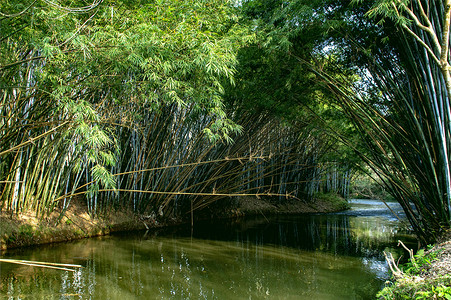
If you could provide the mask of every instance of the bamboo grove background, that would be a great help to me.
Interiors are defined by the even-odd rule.
[[[349,191],[350,168],[325,160],[325,154],[334,148],[334,142],[303,121],[292,127],[267,114],[236,108],[226,108],[221,97],[224,81],[232,82],[236,64],[235,51],[253,35],[237,23],[236,8],[225,1],[209,1],[207,6],[195,1],[149,3],[145,1],[123,1],[117,6],[114,2],[98,0],[86,6],[67,1],[35,1],[29,4],[13,1],[1,3],[0,110],[0,209],[12,213],[33,211],[40,217],[57,209],[64,212],[77,196],[82,198],[90,214],[95,215],[113,208],[127,208],[139,213],[154,213],[164,217],[181,217],[193,210],[205,207],[214,201],[233,202],[234,197],[245,195],[276,197],[279,202],[291,200],[310,201],[317,192],[335,191],[345,196]]]
[[[349,191],[349,173],[333,163],[324,163],[321,156],[329,151],[332,146],[329,140],[312,133],[304,126],[288,127],[267,116],[245,114],[237,118],[236,123],[243,124],[244,132],[234,137],[233,143],[212,143],[205,135],[204,130],[211,123],[211,118],[201,115],[188,108],[182,109],[176,105],[170,105],[157,111],[147,110],[140,111],[142,120],[124,125],[103,125],[102,132],[110,132],[112,137],[105,137],[103,133],[99,133],[99,143],[112,143],[113,138],[117,144],[112,152],[104,154],[105,160],[110,166],[99,168],[89,156],[90,147],[81,145],[77,133],[68,133],[63,121],[56,121],[57,127],[47,118],[35,120],[26,119],[27,124],[48,123],[48,127],[42,125],[24,132],[18,132],[2,149],[14,149],[2,156],[2,209],[18,213],[31,210],[38,214],[49,213],[55,208],[67,209],[73,196],[82,195],[86,200],[88,212],[94,215],[113,208],[129,208],[138,213],[157,213],[162,216],[183,217],[192,209],[202,208],[214,201],[225,201],[224,206],[234,202],[233,197],[244,195],[261,197],[272,196],[280,203],[291,200],[308,201],[319,191],[339,193],[346,196]],[[2,115],[20,116],[25,111],[31,112],[33,107],[25,101],[22,109],[10,110],[10,106],[2,105]],[[41,137],[15,150],[17,136],[28,142],[30,135]],[[3,128],[10,128],[14,121],[22,125],[23,119],[18,118],[3,118]],[[100,184],[97,172],[109,172],[110,184]],[[138,113],[139,108],[125,107]],[[12,103],[21,103],[12,97]],[[57,120],[65,116],[51,118]]]
[[[411,1],[404,3],[398,2],[389,8],[384,1],[375,1],[365,15],[377,19],[383,18],[386,22],[385,30],[390,31],[390,40],[378,48],[368,52],[361,47],[366,41],[361,36],[347,41],[353,48],[354,53],[360,53],[365,84],[365,88],[348,82],[344,79],[333,78],[321,71],[316,67],[312,67],[337,96],[339,104],[353,122],[364,146],[356,152],[379,177],[380,181],[401,205],[420,241],[427,243],[433,241],[449,228],[451,220],[450,189],[450,108],[451,85],[449,69],[450,46],[449,41],[450,14],[449,3],[432,1]]]
[[[247,0],[249,15],[260,17],[259,31],[264,32],[262,41],[270,50],[265,52],[265,60],[274,55],[277,59],[264,67],[275,71],[263,73],[270,80],[264,81],[268,87],[277,78],[283,77],[292,99],[285,99],[278,104],[297,103],[301,108],[307,106],[314,109],[314,105],[308,101],[313,94],[304,92],[320,83],[333,94],[320,90],[321,99],[315,98],[330,106],[334,103],[340,108],[332,110],[335,116],[323,124],[341,141],[372,170],[369,175],[375,174],[381,184],[402,207],[419,240],[426,244],[434,241],[451,226],[450,123],[451,73],[450,60],[451,7],[449,1],[412,0],[404,1],[377,0],[371,1],[306,1],[298,0],[287,3],[275,2],[258,3]],[[339,123],[346,125],[347,120],[353,124],[343,131]],[[253,53],[261,51],[257,44]],[[259,72],[251,67],[249,73]],[[296,74],[292,78],[284,74]],[[346,118],[337,117],[342,113]]]
[[[14,214],[30,210],[41,215],[69,207],[76,197],[81,197],[92,216],[112,208],[127,208],[136,212],[169,217],[185,216],[214,202],[226,205],[239,196],[272,197],[278,201],[312,201],[316,193],[332,191],[347,196],[356,154],[379,177],[384,186],[401,205],[418,236],[425,242],[433,240],[451,224],[450,110],[451,80],[449,58],[450,9],[442,2],[413,0],[396,2],[377,0],[373,3],[354,1],[355,7],[344,5],[342,1],[292,1],[285,6],[277,2],[240,1],[242,12],[236,2],[219,0],[195,1],[97,0],[87,5],[84,1],[59,1],[37,0],[27,4],[22,1],[0,1],[0,208]],[[237,87],[229,104],[225,96],[230,88]],[[388,19],[383,26],[366,17]],[[347,147],[344,159],[332,153]],[[255,103],[265,108],[256,110]],[[322,124],[315,117],[326,120]]]

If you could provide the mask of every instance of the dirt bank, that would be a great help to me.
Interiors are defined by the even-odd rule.
[[[0,250],[33,245],[67,241],[108,234],[119,231],[125,231],[142,230],[184,223],[188,220],[167,219],[163,221],[158,219],[154,215],[138,215],[123,210],[117,211],[111,211],[103,215],[93,218],[87,213],[86,207],[78,203],[66,211],[63,217],[57,211],[48,217],[40,219],[31,214],[11,215],[4,212],[0,214]],[[195,219],[203,219],[211,217],[218,218],[226,218],[241,217],[246,215],[265,214],[263,215],[278,214],[327,213],[347,209],[347,202],[335,195],[324,195],[309,203],[297,200],[287,201],[280,205],[277,200],[269,198],[261,199],[250,197],[237,198],[232,201],[232,205],[219,209],[211,208],[195,213]]]
[[[61,219],[59,214],[55,212],[51,216],[40,219],[31,214],[24,214],[12,216],[6,213],[0,213],[0,250],[4,250],[8,248],[13,248],[41,244],[66,241],[108,234],[115,231],[145,229],[144,223],[140,221],[139,217],[132,214],[118,211],[109,213],[107,215],[93,218],[84,211],[77,209],[69,209]]]

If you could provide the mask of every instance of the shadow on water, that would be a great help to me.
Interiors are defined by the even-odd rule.
[[[350,200],[351,209],[343,212],[328,214],[286,216],[256,216],[235,220],[227,220],[205,221],[196,223],[192,232],[190,227],[180,227],[163,231],[162,235],[177,237],[190,237],[207,240],[236,241],[243,241],[257,245],[275,245],[310,251],[318,251],[331,253],[339,255],[358,256],[383,256],[383,251],[389,251],[400,254],[402,249],[397,249],[398,240],[402,240],[409,247],[415,249],[418,244],[405,222],[405,216],[400,205],[394,202],[387,203],[396,216],[382,202],[374,200]]]
[[[21,249],[7,254],[16,258],[32,260],[82,264],[85,268],[76,273],[39,269],[23,266],[0,264],[0,299],[233,299],[372,299],[388,277],[387,269],[382,252],[389,251],[400,254],[400,249],[396,247],[398,238],[409,244],[414,242],[413,238],[388,211],[376,203],[366,200],[356,200],[351,203],[353,209],[342,213],[325,215],[266,217],[261,216],[232,221],[202,222],[196,223],[191,236],[191,228],[185,226],[146,233],[129,233],[31,249]]]

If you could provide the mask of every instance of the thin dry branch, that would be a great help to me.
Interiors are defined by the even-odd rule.
[[[249,157],[231,158],[225,157],[227,158],[208,161],[203,161],[191,163],[182,164],[166,166],[158,167],[147,169],[136,170],[113,174],[113,176],[119,176],[132,174],[137,173],[141,173],[153,171],[162,170],[173,168],[193,166],[215,163],[227,161],[236,161],[258,159],[264,159],[268,157],[264,156],[251,156]],[[83,194],[87,192],[81,192],[77,193],[71,193],[65,194],[55,199],[54,202],[58,201],[67,197]],[[94,180],[84,184],[80,186],[73,191],[81,190],[80,189],[95,183],[99,180]],[[117,189],[111,191],[122,191]]]
[[[14,18],[24,14],[26,12],[38,1],[36,0],[34,0],[30,5],[20,12],[15,14],[11,14],[11,15],[0,12],[0,16],[2,16],[6,18]]]
[[[35,141],[40,139],[50,134],[58,129],[63,126],[69,123],[71,121],[67,121],[63,123],[56,127],[51,129],[52,130],[47,131],[40,135],[33,138],[31,138],[24,142],[9,149],[0,152],[0,156],[4,155],[11,152],[19,149],[27,145],[35,142]]]
[[[388,253],[388,255],[385,251],[383,252],[386,260],[392,273],[395,278],[402,278],[404,275],[403,271],[400,269],[399,268],[393,257],[391,253]]]
[[[416,264],[416,261],[413,253],[413,249],[410,249],[406,246],[405,245],[401,240],[398,240],[398,246],[400,246],[401,245],[407,252],[408,250],[409,256],[413,264]]]
[[[43,1],[50,5],[59,9],[69,12],[74,13],[74,12],[81,13],[87,12],[94,9],[98,6],[104,1],[102,0],[95,0],[92,4],[82,7],[77,7],[73,8],[69,7],[65,7],[61,6],[56,3],[49,0],[45,0]]]
[[[47,268],[61,270],[74,272],[77,270],[72,268],[83,268],[83,266],[79,265],[71,264],[51,263],[46,262],[30,261],[25,260],[5,259],[0,259],[0,263],[1,262],[16,264],[25,265],[29,266]]]
[[[217,193],[209,192],[211,193],[203,192],[188,192],[154,191],[143,190],[125,189],[100,189],[96,192],[120,192],[143,193],[148,194],[171,195],[178,195],[201,196],[216,196],[229,197],[252,196],[258,197],[263,196],[273,196],[293,198],[297,199],[296,197],[289,194],[285,194],[271,193],[270,192],[264,193],[255,193],[251,194],[245,193]],[[75,193],[70,196],[84,195],[91,191],[84,191],[82,192]]]

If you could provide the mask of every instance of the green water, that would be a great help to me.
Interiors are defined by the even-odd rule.
[[[399,223],[385,212],[374,210],[364,211],[372,203],[363,202],[364,206],[348,213],[328,215],[267,218],[262,217],[233,222],[198,223],[191,234],[191,228],[173,228],[162,232],[130,233],[13,251],[5,253],[2,257],[30,260],[82,264],[84,268],[76,272],[45,269],[0,263],[0,299],[372,299],[388,277],[387,269],[381,251],[398,251],[395,244],[398,238],[407,242],[413,239],[398,228]],[[363,203],[357,202],[355,208]]]

